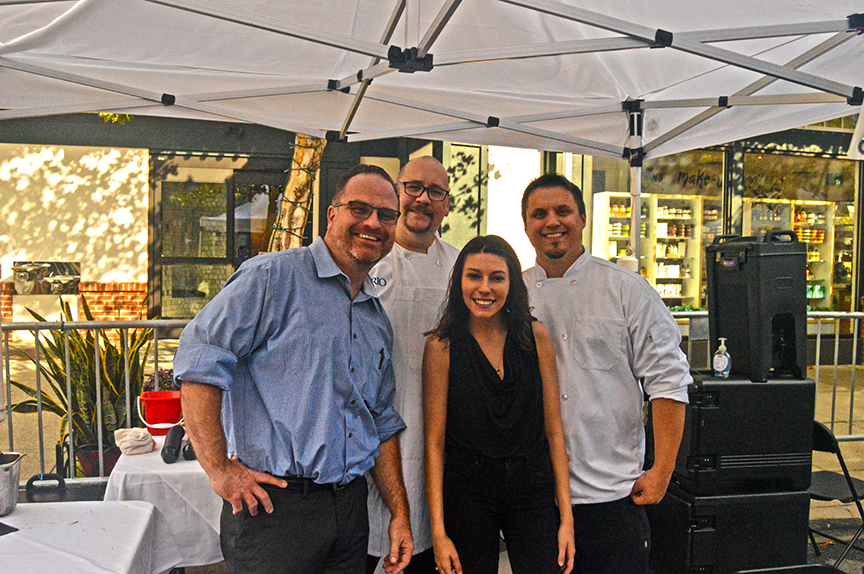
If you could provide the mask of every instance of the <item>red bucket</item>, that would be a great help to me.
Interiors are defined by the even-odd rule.
[[[140,418],[148,428],[150,433],[157,436],[166,435],[170,428],[182,422],[181,397],[180,391],[148,391],[141,394],[138,398],[138,412]],[[146,418],[140,410],[143,402]]]

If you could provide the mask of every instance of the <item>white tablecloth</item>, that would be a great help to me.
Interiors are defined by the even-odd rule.
[[[222,500],[212,491],[207,476],[197,461],[187,461],[181,458],[172,464],[167,464],[161,459],[160,452],[165,437],[155,437],[158,446],[152,453],[136,455],[122,455],[110,475],[104,500],[140,500],[150,502],[161,512],[167,522],[168,534],[175,540],[182,559],[178,566],[197,566],[219,562],[223,560],[219,543],[220,516],[222,508]]]
[[[12,513],[0,518],[0,522],[20,529],[0,537],[0,571],[4,574],[155,574],[168,571],[179,563],[180,557],[176,544],[170,537],[160,536],[167,526],[161,514],[149,503],[136,501],[120,502],[89,501],[85,502],[34,503],[18,504]]]

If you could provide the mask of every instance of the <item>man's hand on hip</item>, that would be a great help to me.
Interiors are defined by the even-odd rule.
[[[235,515],[242,512],[245,504],[252,516],[257,515],[259,503],[267,513],[273,513],[273,506],[268,494],[259,484],[271,484],[284,489],[287,485],[286,481],[265,473],[254,471],[244,466],[235,459],[226,459],[225,463],[217,471],[210,474],[210,483],[213,490],[222,498],[231,504]]]

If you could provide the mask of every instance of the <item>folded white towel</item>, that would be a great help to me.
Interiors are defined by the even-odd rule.
[[[153,438],[147,430],[143,428],[127,428],[114,430],[115,443],[120,449],[122,454],[130,455],[139,454],[143,454],[151,452],[155,449],[155,442]]]

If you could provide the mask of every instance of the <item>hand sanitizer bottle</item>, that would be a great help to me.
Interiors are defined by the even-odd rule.
[[[726,338],[719,337],[720,344],[713,357],[713,366],[714,376],[717,378],[728,379],[731,367],[731,359],[725,344]]]

